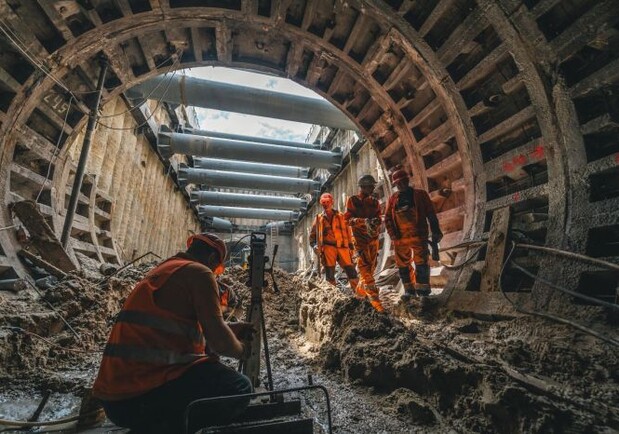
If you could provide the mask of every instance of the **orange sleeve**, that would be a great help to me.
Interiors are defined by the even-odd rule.
[[[193,263],[186,266],[184,270],[185,276],[184,282],[189,294],[195,311],[198,318],[205,316],[223,316],[221,308],[218,286],[212,271],[207,267],[197,263]],[[197,314],[201,312],[201,316]]]

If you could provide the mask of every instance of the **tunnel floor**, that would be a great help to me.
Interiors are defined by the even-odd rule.
[[[407,309],[397,303],[398,293],[387,286],[382,294],[389,313],[381,316],[366,303],[353,299],[346,289],[334,289],[323,283],[279,271],[275,272],[281,293],[265,292],[265,309],[275,388],[279,389],[306,385],[310,382],[326,386],[332,398],[334,433],[479,432],[611,432],[619,427],[617,377],[619,358],[615,350],[567,327],[527,317],[505,320],[480,320],[447,314],[436,309],[430,297],[428,303],[413,302]],[[82,397],[94,378],[99,361],[99,349],[104,345],[115,314],[133,285],[153,264],[133,266],[108,279],[98,273],[94,262],[46,292],[41,301],[26,290],[13,296],[10,310],[7,303],[0,303],[0,385],[0,417],[24,420],[31,416],[46,390],[52,395],[38,420],[51,420],[78,414]],[[317,420],[317,427],[326,427],[325,406],[319,396],[310,394],[303,397],[305,411]],[[245,270],[234,268],[226,273],[228,281],[246,304],[249,300]],[[98,426],[77,430],[90,433],[127,432],[100,419]],[[79,338],[50,310],[50,305],[65,317]],[[71,431],[75,422],[48,429]],[[39,335],[27,334],[6,327],[10,324]],[[263,364],[263,382],[267,379]]]

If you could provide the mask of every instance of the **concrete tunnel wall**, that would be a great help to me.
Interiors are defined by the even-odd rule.
[[[527,2],[512,0],[373,1],[321,2],[305,0],[216,2],[213,7],[198,6],[192,1],[161,2],[138,0],[129,4],[103,0],[88,12],[81,7],[42,9],[30,1],[0,2],[3,23],[24,42],[30,56],[43,60],[54,76],[76,92],[92,91],[97,74],[96,59],[102,53],[111,59],[111,71],[104,100],[108,102],[135,84],[170,70],[203,65],[220,65],[254,69],[288,77],[321,94],[347,114],[367,137],[387,168],[402,163],[417,173],[416,184],[429,190],[433,198],[442,187],[454,191],[439,214],[447,245],[483,236],[489,229],[493,211],[509,205],[517,215],[513,224],[535,242],[617,261],[619,233],[618,159],[617,94],[619,55],[613,48],[619,43],[617,1]],[[9,203],[15,183],[25,177],[13,163],[20,154],[45,164],[64,124],[58,109],[70,99],[52,79],[41,74],[6,38],[0,38],[4,55],[0,57],[0,144],[0,192]],[[557,267],[554,259],[530,257],[525,265],[535,274],[555,281],[559,273],[576,287],[581,284],[584,268],[570,264]],[[12,252],[17,244],[14,232],[1,231],[2,261],[7,267],[16,262]],[[618,277],[592,273],[587,276],[613,290]],[[83,115],[72,109],[64,133],[71,136]],[[7,208],[0,213],[1,226],[11,225]],[[524,289],[548,293],[538,282]],[[466,283],[468,270],[462,271],[464,287]]]

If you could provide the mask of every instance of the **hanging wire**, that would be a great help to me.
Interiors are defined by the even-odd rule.
[[[149,94],[143,97],[143,101],[133,107],[121,112],[107,115],[99,115],[99,119],[104,119],[111,118],[124,115],[132,112],[136,110],[146,103],[147,101],[163,83],[161,80],[149,93]],[[156,69],[173,59],[176,54],[176,58],[168,70],[164,74],[165,78],[177,65],[178,60],[181,58],[183,50],[179,49],[154,67]]]
[[[171,75],[166,84],[166,86],[161,97],[159,98],[155,107],[150,114],[143,123],[133,127],[115,127],[101,123],[102,122],[97,121],[98,125],[111,130],[120,131],[129,131],[133,130],[138,129],[148,124],[148,122],[155,114],[158,110],[169,89],[173,79],[178,70],[174,70]],[[171,68],[177,66],[180,62],[181,56],[178,56],[174,64]]]
[[[49,161],[48,168],[45,178],[37,195],[34,203],[38,203],[41,195],[49,179],[51,174],[52,166],[57,157],[59,153],[59,149],[60,145],[64,132],[67,122],[69,114],[74,97],[71,94],[68,107],[64,119],[63,124],[51,158]]]
[[[549,313],[526,309],[520,306],[508,297],[502,285],[502,279],[505,269],[511,258],[517,246],[515,242],[512,242],[512,246],[501,269],[498,282],[500,291],[503,296],[516,311],[529,315],[532,315],[571,326],[585,333],[595,337],[614,346],[619,347],[619,341],[590,328],[582,325],[575,322]]]

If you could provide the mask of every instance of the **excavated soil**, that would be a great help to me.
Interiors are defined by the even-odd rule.
[[[618,350],[567,327],[525,317],[509,321],[479,321],[438,312],[430,303],[404,308],[398,304],[395,291],[384,292],[390,314],[379,314],[366,303],[351,298],[348,293],[279,271],[275,273],[280,292],[265,288],[265,312],[275,387],[282,388],[301,386],[311,382],[328,387],[332,402],[335,433],[484,432],[614,432],[619,429]],[[154,264],[132,266],[107,279],[97,272],[96,264],[87,261],[85,268],[51,289],[41,291],[42,299],[31,289],[17,294],[0,292],[0,417],[26,418],[30,415],[19,404],[48,390],[53,393],[56,411],[41,414],[43,421],[76,413],[82,393],[92,383],[110,327],[130,289]],[[237,291],[243,305],[248,305],[247,272],[235,267],[223,279]],[[319,395],[305,400],[325,427],[324,404]],[[50,308],[50,304],[67,320],[79,339]],[[22,328],[48,340],[21,333]],[[240,308],[234,315],[243,318]]]

